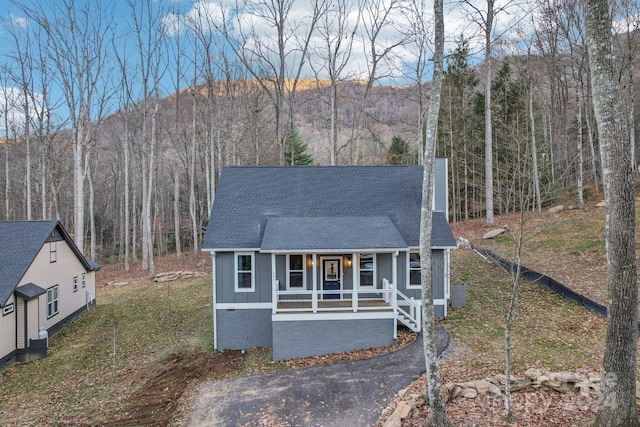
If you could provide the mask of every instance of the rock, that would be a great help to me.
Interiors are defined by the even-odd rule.
[[[481,396],[498,397],[502,395],[502,393],[499,387],[487,380],[479,380],[475,382],[475,387],[479,395]]]
[[[410,414],[414,408],[406,402],[402,401],[398,403],[398,404],[395,410],[392,414],[383,425],[385,427],[400,427],[402,423],[402,419],[406,418]]]
[[[549,378],[549,379],[539,382],[544,386],[554,390],[561,393],[566,393],[573,389],[573,383],[564,382]]]
[[[524,376],[532,381],[536,381],[538,377],[542,376],[542,372],[539,369],[535,368],[529,368],[524,372]]]
[[[489,231],[483,235],[483,239],[490,239],[494,238],[498,236],[506,231],[506,229],[502,228],[499,228]]]
[[[562,205],[559,205],[549,208],[548,212],[551,214],[555,214],[560,212],[564,210],[564,206]]]
[[[396,409],[396,411],[398,411],[400,418],[403,419],[407,417],[411,412],[413,408],[408,404],[405,402],[400,402],[400,403]]]
[[[569,383],[574,384],[582,381],[583,377],[576,373],[572,372],[560,371],[562,372],[557,372],[549,374],[550,380],[561,383]]]
[[[527,388],[531,386],[533,382],[529,379],[525,378],[516,378],[515,383],[512,381],[510,388],[511,392],[519,391]]]
[[[460,396],[470,399],[475,399],[478,395],[478,391],[474,388],[463,388],[460,393]]]
[[[602,202],[599,202],[594,206],[599,207],[606,207],[606,205],[605,201],[600,201]]]

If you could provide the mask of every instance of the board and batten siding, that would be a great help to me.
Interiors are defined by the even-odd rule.
[[[215,257],[216,267],[216,303],[223,303],[227,304],[236,303],[250,303],[271,302],[272,297],[271,276],[271,254],[254,252],[254,262],[255,290],[250,292],[235,292],[235,252],[217,252]]]
[[[0,308],[0,361],[11,353],[16,350],[16,321],[17,317],[16,308],[16,298],[12,294],[5,305],[14,304],[14,312],[4,316]]]
[[[50,262],[50,243],[45,243],[17,287],[31,282],[46,290],[58,284],[58,314],[47,319],[47,293],[39,296],[39,325],[34,327],[30,325],[27,339],[38,339],[39,328],[48,329],[80,310],[90,302],[95,301],[95,271],[88,272],[65,240],[56,241],[56,262]],[[78,277],[78,291],[73,291],[73,277]],[[82,277],[85,273],[85,288],[82,287]],[[87,291],[89,296],[87,302]]]

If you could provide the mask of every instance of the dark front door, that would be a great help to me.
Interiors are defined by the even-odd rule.
[[[323,295],[323,299],[340,299],[340,293],[328,293],[325,291],[340,290],[341,288],[341,284],[340,280],[341,276],[340,267],[340,258],[327,258],[322,261],[323,268],[322,277],[323,289],[325,292]]]

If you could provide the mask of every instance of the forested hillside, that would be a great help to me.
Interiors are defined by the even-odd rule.
[[[224,1],[194,2],[187,11],[174,10],[171,1],[24,1],[17,13],[4,16],[2,36],[9,49],[3,54],[0,76],[0,153],[1,219],[59,218],[87,254],[99,260],[140,259],[153,272],[153,254],[197,250],[206,226],[220,170],[226,165],[321,164],[419,164],[430,84],[430,11],[425,2],[359,1],[253,1],[238,9],[227,9]],[[577,207],[600,191],[597,130],[593,119],[580,2],[533,0],[516,12],[527,29],[505,31],[479,26],[467,37],[452,34],[446,59],[436,155],[449,157],[450,219],[456,221],[485,215],[487,163],[493,175],[494,213],[542,208],[568,192]],[[638,126],[634,104],[638,55],[637,4],[616,4],[618,63],[636,165],[635,136]],[[490,93],[491,155],[486,161],[486,94]],[[489,35],[492,55],[483,58],[485,32]],[[468,8],[479,22],[487,10]],[[503,10],[495,12],[503,25],[511,16]],[[253,26],[239,16],[252,17]]]

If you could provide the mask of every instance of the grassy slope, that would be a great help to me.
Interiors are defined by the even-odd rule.
[[[50,340],[49,358],[26,364],[16,364],[0,374],[0,411],[6,411],[6,416],[0,419],[0,425],[30,423],[37,425],[62,422],[71,418],[78,422],[90,422],[93,417],[118,407],[128,392],[122,383],[129,374],[147,360],[165,357],[169,354],[182,350],[209,349],[213,347],[211,300],[211,284],[207,278],[160,285],[141,285],[101,289],[98,293],[98,305]],[[113,357],[114,337],[116,346],[115,358]]]
[[[576,370],[599,371],[601,367],[605,338],[606,319],[573,302],[567,301],[546,288],[521,280],[522,291],[513,339],[512,361],[515,372],[522,372],[530,367],[547,368],[553,370]],[[484,375],[504,372],[504,325],[512,284],[510,276],[469,249],[460,249],[452,253],[452,284],[465,283],[469,285],[468,304],[464,309],[453,309],[443,323],[451,333],[460,351],[458,355],[467,377],[477,379]],[[543,214],[525,219],[522,257],[524,265],[551,276],[591,298],[606,303],[606,274],[604,236],[604,212],[601,208],[583,211],[566,211],[558,215]],[[483,240],[480,236],[488,230],[476,227],[472,241],[475,245],[490,249],[507,259],[513,259],[514,241],[507,235],[492,240]],[[514,231],[518,229],[520,218],[505,216],[496,221]],[[471,233],[468,228],[457,234]]]

